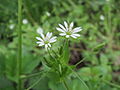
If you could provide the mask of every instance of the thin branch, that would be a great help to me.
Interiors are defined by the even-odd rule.
[[[103,80],[104,82],[112,86],[120,89],[120,85],[115,84],[110,82],[106,80]]]
[[[34,86],[38,84],[45,75],[45,74],[42,76],[34,83],[29,87],[26,89],[24,90],[29,90],[33,88]]]
[[[43,73],[43,71],[39,71],[41,72],[37,72],[29,75],[21,75],[21,79],[25,79],[38,76]],[[44,71],[44,73],[45,73],[45,72]]]

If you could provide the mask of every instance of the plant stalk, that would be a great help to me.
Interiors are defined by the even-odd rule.
[[[22,32],[21,28],[22,22],[22,0],[18,0],[18,56],[17,60],[18,72],[18,85],[17,90],[22,90],[22,81],[20,77],[21,75],[22,59]]]
[[[63,83],[66,89],[66,90],[70,90],[70,89],[67,84],[65,80],[63,80]]]
[[[108,1],[107,3],[108,7],[109,11],[108,9],[108,15],[107,13],[108,17],[107,24],[108,29],[107,32],[108,30],[109,43],[108,45],[111,50],[113,41],[114,32],[112,31],[111,24],[111,1]]]

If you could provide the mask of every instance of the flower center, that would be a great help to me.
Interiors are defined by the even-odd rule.
[[[50,42],[47,40],[43,42],[46,44],[48,44]]]
[[[69,31],[65,33],[68,35],[71,35],[72,33],[73,32]]]

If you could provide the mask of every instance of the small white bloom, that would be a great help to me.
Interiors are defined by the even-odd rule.
[[[23,19],[22,23],[23,21],[23,24],[27,24],[28,22],[28,20],[27,19]]]
[[[56,28],[59,32],[62,32],[58,35],[65,36],[66,38],[72,37],[72,38],[76,38],[80,36],[80,34],[76,34],[81,31],[82,29],[81,27],[76,27],[76,28],[73,28],[74,24],[72,21],[69,26],[68,25],[66,21],[64,21],[64,26],[60,24],[59,24],[59,27]],[[60,28],[59,28],[60,27]]]
[[[46,12],[46,16],[47,14],[48,18],[51,14],[48,12]]]
[[[46,36],[42,33],[40,33],[40,36],[42,37],[37,37],[35,38],[40,41],[35,42],[40,45],[38,46],[45,46],[46,51],[48,49],[50,49],[51,45],[51,43],[56,42],[56,38],[58,38],[56,36],[52,37],[52,33],[48,32],[46,35]]]
[[[103,15],[100,15],[100,20],[104,20],[105,19]]]
[[[43,33],[43,29],[40,27],[38,27],[36,31],[37,31],[38,35],[39,34]]]
[[[13,24],[12,23],[9,27],[11,30],[14,29],[15,25]]]
[[[108,2],[111,0],[106,0]]]

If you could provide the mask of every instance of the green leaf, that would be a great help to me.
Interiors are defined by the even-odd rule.
[[[5,70],[5,57],[1,52],[0,54],[0,76],[4,74]]]
[[[35,90],[37,89],[38,90],[38,88],[40,89],[40,88],[42,88],[42,90],[47,90],[48,89],[46,84],[46,82],[44,83],[44,81],[40,81],[47,78],[44,78],[46,76],[46,73],[41,75],[41,76],[38,77],[30,78],[30,84],[29,87],[26,90],[30,90],[30,89],[35,88]],[[42,85],[43,87],[41,87]],[[45,85],[45,86],[44,85]],[[39,86],[40,86],[40,87]],[[46,87],[45,86],[46,86]]]
[[[5,66],[5,71],[7,78],[13,81],[17,82],[17,71],[18,73],[17,68],[17,62],[16,58],[17,60],[17,55],[15,51],[9,51],[6,57],[7,57],[5,61],[6,65]],[[39,57],[29,52],[24,49],[23,52],[23,53],[22,57],[23,55],[22,60],[22,74],[27,74],[31,73],[38,64],[39,64],[40,60],[41,59],[37,58]]]
[[[81,78],[86,81],[88,81],[92,78],[91,75],[91,69],[88,67],[85,67],[81,68],[78,72],[80,76],[81,74]]]
[[[63,85],[59,82],[60,83],[54,83],[56,82],[49,81],[48,84],[50,89],[53,90],[64,90],[64,89]]]
[[[9,50],[8,55],[6,59],[6,63],[5,61],[6,64],[5,71],[7,78],[13,81],[17,82],[17,71],[18,73],[17,68],[17,62],[16,58],[17,60],[16,56],[16,52],[14,51],[10,51]]]
[[[108,62],[108,57],[106,55],[102,54],[100,56],[100,61],[102,65],[106,65],[110,62]]]
[[[23,57],[22,68],[22,73],[26,74],[31,73],[38,64],[39,64],[40,60],[36,55],[32,54],[33,53],[26,52],[26,55],[25,53]]]
[[[12,82],[11,82],[3,76],[1,77],[0,78],[0,90],[15,90],[14,86],[13,86]]]
[[[70,90],[86,90],[86,88],[79,79],[73,79],[72,82],[71,87],[72,85],[72,89]]]

